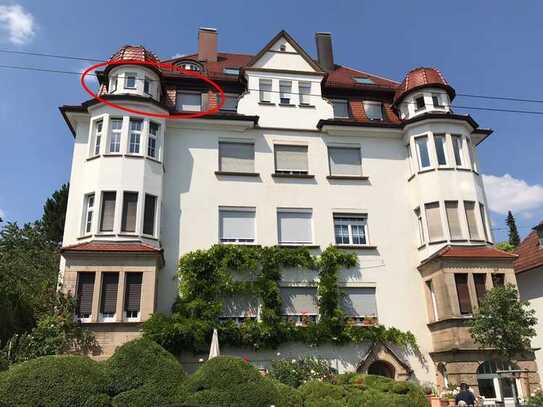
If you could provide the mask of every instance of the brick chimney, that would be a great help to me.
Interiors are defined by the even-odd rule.
[[[217,30],[214,28],[208,28],[200,27],[198,34],[198,59],[202,61],[213,62],[217,62]]]
[[[331,33],[317,32],[315,35],[316,43],[318,58],[318,62],[322,69],[328,72],[333,71],[335,68],[333,56],[332,41]]]

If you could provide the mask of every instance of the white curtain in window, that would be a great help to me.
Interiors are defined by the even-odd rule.
[[[254,144],[250,143],[220,142],[219,145],[219,153],[220,161],[219,166],[221,171],[240,172],[254,172]]]
[[[282,307],[284,316],[285,315],[318,314],[317,295],[317,287],[281,287],[280,292],[282,300]]]
[[[348,175],[361,176],[361,157],[360,148],[354,147],[355,148],[335,147],[329,147],[329,153],[330,169],[331,175]]]
[[[221,240],[254,240],[255,236],[255,210],[220,210],[220,236]]]
[[[276,164],[276,170],[281,171],[289,171],[308,172],[308,167],[307,146],[287,145],[275,145],[274,147]]]
[[[340,305],[344,312],[349,316],[362,316],[377,315],[376,297],[375,295],[376,289],[373,287],[350,287],[342,289],[344,295],[343,295],[340,302]]]
[[[312,227],[311,223],[312,217],[312,212],[306,212],[284,211],[280,211],[277,213],[278,221],[278,234],[280,243],[312,243]]]

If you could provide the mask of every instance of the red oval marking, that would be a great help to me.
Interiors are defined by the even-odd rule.
[[[154,62],[150,61],[128,60],[119,60],[115,61],[109,61],[93,65],[86,69],[81,75],[80,82],[85,91],[93,98],[110,107],[131,113],[153,117],[171,119],[187,119],[201,117],[218,112],[225,102],[225,97],[223,89],[216,83],[195,71],[190,71],[180,67],[167,63]],[[103,66],[116,65],[126,65],[124,64],[135,65],[148,65],[160,69],[164,69],[172,71],[176,71],[193,76],[208,83],[218,91],[220,102],[212,109],[200,112],[185,114],[166,114],[154,113],[125,107],[104,99],[89,88],[85,82],[85,77],[92,71]]]

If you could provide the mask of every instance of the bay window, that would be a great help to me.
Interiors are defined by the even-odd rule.
[[[92,231],[92,223],[94,215],[95,198],[95,194],[92,193],[85,196],[85,206],[84,221],[83,230],[84,234],[90,234]]]
[[[113,232],[116,201],[116,191],[109,191],[107,192],[102,192],[102,199],[100,225],[100,232]]]
[[[77,305],[77,314],[80,319],[84,321],[88,321],[91,317],[95,279],[95,272],[79,272],[77,275],[77,289],[76,293]]]
[[[436,151],[436,155],[438,163],[439,166],[443,166],[447,165],[446,141],[445,135],[446,134],[438,134],[434,135],[434,142]]]
[[[415,137],[415,141],[418,159],[419,165],[419,169],[422,170],[430,167],[430,160],[428,148],[428,136],[421,136],[416,138]]]
[[[425,208],[427,224],[428,231],[430,243],[431,242],[441,241],[444,238],[441,217],[440,206],[438,202],[424,204]]]
[[[102,282],[101,295],[100,314],[102,321],[111,321],[115,318],[117,303],[117,297],[118,285],[119,273],[115,272],[107,272],[102,274]]]
[[[154,122],[150,122],[149,125],[149,130],[147,150],[147,155],[152,158],[157,158],[157,149],[160,126],[160,125]]]
[[[137,206],[138,200],[138,192],[124,192],[123,197],[122,221],[121,224],[121,231],[124,232],[134,233],[136,229]]]
[[[456,166],[462,167],[463,165],[463,145],[462,136],[453,134],[451,137],[452,141],[455,160]]]
[[[140,314],[140,310],[142,281],[142,277],[143,273],[139,272],[130,272],[126,273],[125,294],[124,306],[125,310],[125,318],[130,321],[131,320],[139,320]]]
[[[155,221],[157,209],[157,197],[149,194],[145,194],[144,210],[143,229],[143,234],[151,236],[155,236]]]
[[[143,120],[139,119],[130,119],[129,126],[129,154],[140,154],[140,148],[141,136],[143,125]]]
[[[110,136],[109,149],[109,153],[120,153],[121,136],[122,130],[122,125],[123,119],[115,118],[110,120]]]
[[[94,131],[94,143],[93,152],[95,156],[99,155],[100,153],[101,143],[103,131],[103,120],[99,120],[95,122]]]

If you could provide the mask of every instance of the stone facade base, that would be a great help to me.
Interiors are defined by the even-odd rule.
[[[125,343],[138,338],[142,335],[142,323],[101,323],[99,324],[85,324],[86,327],[92,330],[98,343],[100,349],[91,356],[94,360],[103,360],[108,358],[115,352],[116,348],[124,344]]]

